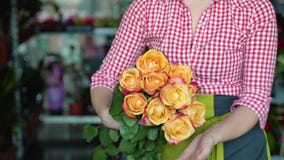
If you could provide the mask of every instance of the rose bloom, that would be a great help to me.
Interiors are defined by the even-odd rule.
[[[139,115],[143,114],[144,111],[147,104],[147,98],[141,93],[132,93],[125,96],[124,99],[123,103],[122,108],[124,112],[128,117],[135,118],[136,115]]]
[[[195,131],[195,130],[191,123],[190,119],[188,115],[182,113],[178,113],[178,114],[172,116],[162,127],[162,129],[164,132],[165,139],[167,140],[169,144],[178,144],[184,140],[190,137]]]
[[[181,112],[188,115],[190,118],[193,124],[193,126],[197,128],[198,127],[202,126],[205,122],[206,121],[205,119],[205,115],[206,109],[204,104],[197,101],[193,101],[189,106],[184,109],[180,110],[180,112]]]
[[[149,120],[155,125],[159,125],[164,123],[170,118],[172,114],[170,109],[160,101],[160,99],[156,97],[156,98],[151,99],[148,104],[146,108],[145,113]]]
[[[193,75],[192,77],[192,70],[190,66],[180,65],[172,64],[167,67],[166,71],[170,77],[177,77],[182,78],[185,82],[187,84],[191,83]]]
[[[143,80],[141,84],[141,88],[150,95],[154,95],[159,89],[167,83],[168,79],[168,75],[162,72],[152,72],[147,74],[146,73],[143,77]]]
[[[124,95],[135,92],[139,92],[141,89],[141,81],[140,74],[138,70],[139,69],[133,68],[129,68],[124,71],[120,77],[119,82],[120,86],[119,88],[120,90]]]
[[[178,80],[181,78],[174,78],[177,80],[173,81],[172,81],[162,88],[160,92],[160,98],[162,102],[166,105],[174,107],[176,109],[181,109],[186,107],[191,101],[192,94],[189,90],[188,85],[187,85],[182,81],[184,80]]]
[[[147,114],[148,113],[144,112],[142,118],[141,117],[141,122],[146,126],[153,126],[154,125],[151,121],[147,115]],[[168,106],[167,107],[169,110],[171,115],[177,114],[176,113],[177,110],[172,107]]]
[[[144,112],[141,119],[142,124],[144,124],[146,126],[153,126],[155,125],[151,122],[146,114],[146,112]]]
[[[169,62],[167,58],[165,57],[163,53],[154,49],[150,49],[152,50],[149,50],[145,53],[143,55],[139,56],[138,60],[136,62],[136,66],[140,72],[141,72],[144,74],[151,72],[159,71],[163,71],[169,64]]]
[[[189,90],[192,94],[193,96],[197,94],[198,90],[198,86],[196,82],[191,82],[188,86]]]

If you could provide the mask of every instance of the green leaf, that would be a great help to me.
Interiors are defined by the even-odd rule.
[[[107,146],[113,143],[113,142],[109,134],[109,130],[111,129],[108,128],[104,128],[100,131],[99,135],[99,139],[101,143],[103,146]]]
[[[130,127],[123,123],[122,123],[120,127],[120,135],[126,140],[128,140],[134,137],[137,133],[139,128],[138,125],[133,125],[135,126]]]
[[[153,141],[147,141],[145,145],[146,150],[149,151],[153,151],[155,147],[155,142]]]
[[[117,130],[111,129],[109,131],[109,135],[113,142],[118,142],[119,138],[119,135]]]
[[[161,155],[162,152],[160,147],[157,147],[157,145],[155,145],[155,149],[152,151],[150,151],[152,154],[153,159],[156,160],[162,160],[162,153]]]
[[[126,153],[130,153],[133,152],[137,144],[136,142],[134,143],[129,142],[131,141],[126,140],[122,140],[119,146],[119,150]]]
[[[132,127],[130,126],[134,126],[137,122],[137,119],[135,118],[131,118],[125,115],[122,117],[122,118],[126,125]]]
[[[141,157],[145,152],[145,150],[143,149],[139,149],[135,151],[134,156],[136,159],[141,159],[138,157]]]
[[[132,155],[127,155],[126,158],[126,160],[135,160],[135,157]]]
[[[119,152],[118,148],[114,145],[112,144],[108,146],[107,147],[107,152],[110,156],[114,156],[118,154]]]
[[[99,148],[96,148],[94,151],[92,158],[93,156],[93,160],[106,160],[107,159],[107,155],[106,155],[105,151]]]
[[[112,103],[109,110],[110,115],[114,116],[120,114],[122,111],[122,105],[124,97],[122,93],[120,91],[118,87],[120,85],[117,85],[113,93],[113,96]]]
[[[145,142],[146,141],[139,141],[138,145],[139,149],[143,149]]]
[[[153,160],[152,154],[151,153],[148,153],[144,154],[144,156],[140,159],[143,160]]]
[[[143,160],[149,160],[148,156],[149,157],[150,156],[145,155],[140,159]]]
[[[148,130],[147,137],[149,140],[154,140],[158,137],[159,133],[158,130],[159,132],[159,128],[155,127],[151,128]]]
[[[95,127],[89,124],[87,125],[85,125],[83,131],[83,138],[86,139],[87,142],[91,142],[93,139],[94,138],[98,135],[98,129]]]
[[[137,133],[131,140],[131,142],[135,142],[140,140],[146,137],[148,129],[146,129],[148,128],[143,125],[139,125],[139,128]]]
[[[161,130],[159,130],[158,141],[160,144],[167,144],[168,143],[166,139],[165,138],[164,132]]]
[[[114,115],[112,116],[114,120],[121,122],[123,122],[122,115],[123,117],[124,113],[120,113],[122,114]]]

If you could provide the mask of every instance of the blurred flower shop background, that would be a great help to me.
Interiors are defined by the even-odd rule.
[[[100,125],[100,121],[93,111],[89,96],[89,89],[90,77],[99,67],[110,46],[118,27],[121,16],[132,0],[10,0],[1,2],[0,11],[0,101],[0,160],[91,160],[93,149],[100,142],[87,143],[83,137],[83,131],[86,124]],[[271,109],[266,127],[267,134],[274,160],[283,159],[284,155],[284,0],[273,0],[272,2],[275,8],[277,15],[279,37],[278,46],[278,56],[273,89],[271,93],[272,98]]]

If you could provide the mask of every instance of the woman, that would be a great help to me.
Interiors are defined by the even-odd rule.
[[[156,49],[161,51],[169,58],[170,62],[191,66],[194,73],[194,81],[198,83],[200,88],[199,94],[212,95],[214,103],[213,111],[216,117],[231,113],[208,129],[194,138],[180,155],[178,160],[202,160],[213,156],[213,147],[222,143],[222,152],[218,153],[217,159],[240,160],[269,159],[269,154],[263,130],[268,115],[270,100],[270,94],[273,78],[277,46],[277,32],[275,14],[271,3],[267,0],[158,0],[134,0],[122,19],[120,26],[111,48],[100,69],[92,76],[91,92],[92,102],[96,111],[106,126],[113,128],[119,128],[119,123],[113,120],[108,112],[112,97],[112,91],[117,82],[116,77],[125,69],[134,65],[139,54],[143,53],[145,47]]]

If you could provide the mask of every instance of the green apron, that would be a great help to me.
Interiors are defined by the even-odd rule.
[[[258,123],[254,128],[244,135],[238,138],[231,141],[226,142],[217,144],[213,149],[207,160],[270,160],[269,148],[267,144],[266,137],[264,131],[260,128]],[[184,141],[177,145],[173,145],[167,144],[162,146],[163,151],[162,156],[163,160],[174,160],[179,157],[179,156],[188,145],[195,136],[203,132],[215,124],[223,119],[230,114],[230,108],[233,102],[237,98],[232,96],[214,95],[198,95],[197,100],[205,104],[206,108],[206,112],[205,116],[206,120],[205,124],[201,127],[197,129],[195,133],[188,139]]]

